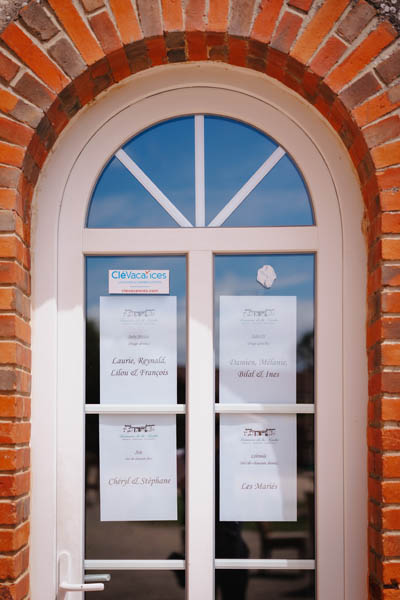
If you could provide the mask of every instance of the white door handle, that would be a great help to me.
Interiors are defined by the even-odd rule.
[[[70,567],[71,563],[71,558],[69,552],[64,551],[59,554],[58,572],[59,592],[57,596],[58,600],[64,600],[67,596],[69,599],[68,592],[79,592],[104,591],[104,583],[99,581],[87,583],[86,582],[78,583],[68,583],[72,579],[80,579],[81,575],[78,574],[72,575]]]
[[[104,591],[104,583],[84,583],[74,584],[65,582],[61,582],[59,586],[60,590],[72,592],[76,591],[77,592],[83,591],[87,592],[94,591]]]

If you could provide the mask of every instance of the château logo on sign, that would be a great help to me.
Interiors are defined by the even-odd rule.
[[[155,424],[137,425],[125,424],[123,427],[123,433],[147,433],[154,432],[155,430]]]

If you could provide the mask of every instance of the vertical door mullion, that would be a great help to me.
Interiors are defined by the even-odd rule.
[[[85,264],[79,240],[72,232],[72,227],[65,227],[61,230],[59,247],[58,314],[57,422],[57,557],[65,553],[68,555],[68,578],[71,583],[83,583],[84,534],[85,462],[85,422],[84,409],[85,387],[85,352],[84,333],[85,329],[84,296]],[[74,593],[74,600],[83,600],[84,593]]]
[[[316,279],[317,285],[316,320],[316,450],[316,531],[317,597],[326,600],[344,599],[345,574],[344,515],[344,489],[343,388],[342,275],[342,254],[335,245],[336,233],[340,228],[340,224],[335,224],[332,217],[331,224],[326,227],[320,226],[321,236],[325,241],[318,250]]]
[[[213,254],[208,251],[193,251],[188,254],[188,388],[187,411],[187,506],[186,510],[187,534],[187,599],[192,600],[212,600],[214,596],[214,518],[214,376],[213,343]]]

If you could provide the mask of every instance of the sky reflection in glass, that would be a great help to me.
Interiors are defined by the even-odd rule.
[[[194,170],[195,166],[194,149],[194,117],[185,117],[164,122],[149,129],[134,138],[123,147],[125,151],[153,181],[186,217],[190,222],[194,223],[195,205],[195,179]]]
[[[206,224],[207,226],[272,153],[278,148],[278,144],[261,132],[243,123],[230,119],[207,115],[204,119],[205,153],[205,199]],[[122,147],[125,152],[191,223],[195,226],[195,149],[194,116],[168,120],[152,127],[133,138]],[[112,157],[104,169],[96,185],[88,213],[87,228],[151,228],[180,227],[176,222],[116,157]],[[292,159],[286,154],[272,169],[222,225],[230,227],[251,226],[301,226],[314,224],[313,214],[306,186]]]
[[[142,270],[161,269],[168,269],[170,273],[170,296],[177,296],[177,320],[178,364],[184,366],[186,354],[186,261],[184,256],[92,256],[86,257],[86,311],[87,319],[92,322],[98,332],[100,327],[99,297],[109,295],[108,286],[108,271],[114,269]]]
[[[230,296],[244,295],[249,296],[295,296],[297,300],[297,336],[298,342],[305,334],[314,331],[314,254],[269,254],[235,255],[215,255],[214,269],[215,283],[214,289],[215,303],[215,313],[217,321],[215,325],[215,333],[219,333],[219,299],[221,295]],[[277,278],[271,288],[266,288],[257,282],[257,272],[263,265],[271,265],[275,271]],[[217,349],[216,356],[219,357],[218,340],[218,334],[216,343]]]

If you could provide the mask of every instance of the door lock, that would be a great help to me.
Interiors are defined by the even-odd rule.
[[[84,582],[86,583],[103,582],[105,583],[110,581],[111,579],[111,575],[109,574],[85,574],[84,577]]]

